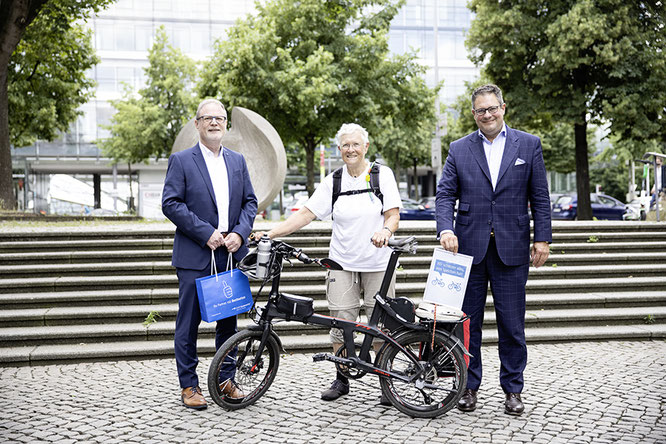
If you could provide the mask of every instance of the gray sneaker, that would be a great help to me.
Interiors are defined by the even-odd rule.
[[[349,393],[349,385],[337,379],[333,381],[333,382],[330,388],[321,393],[321,399],[323,400],[330,401],[338,399],[340,397]]]

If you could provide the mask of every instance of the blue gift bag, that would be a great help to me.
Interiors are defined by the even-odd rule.
[[[228,270],[218,274],[213,251],[212,252],[211,276],[196,279],[196,286],[202,321],[211,322],[237,315],[248,311],[252,308],[253,301],[248,278],[241,271],[232,269],[232,257],[229,253]]]

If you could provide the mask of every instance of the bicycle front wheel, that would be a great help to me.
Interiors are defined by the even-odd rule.
[[[215,403],[228,410],[234,410],[246,407],[258,400],[268,389],[272,383],[278,370],[280,354],[280,348],[273,335],[269,335],[262,352],[257,360],[257,353],[262,335],[262,331],[250,330],[244,330],[233,335],[218,349],[211,363],[208,374],[208,390]],[[228,384],[222,384],[230,378],[242,393],[242,397],[237,396],[233,398],[223,390]]]
[[[383,393],[398,410],[413,417],[422,418],[434,418],[448,411],[455,406],[462,395],[467,383],[467,368],[461,346],[454,340],[439,332],[436,333],[433,348],[432,333],[409,331],[395,339],[406,350],[412,351],[413,356],[392,345],[385,349],[379,359],[378,366],[386,371],[411,379],[407,382],[394,377],[381,377],[380,382]]]

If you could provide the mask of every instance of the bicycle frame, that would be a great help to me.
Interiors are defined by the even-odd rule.
[[[398,343],[395,338],[404,331],[430,331],[437,326],[431,321],[415,323],[405,319],[393,310],[387,300],[387,295],[391,281],[397,265],[398,258],[403,250],[394,248],[391,254],[381,286],[375,297],[375,306],[372,315],[367,324],[314,313],[306,318],[299,321],[308,324],[319,325],[330,328],[337,328],[343,330],[344,345],[347,351],[347,357],[327,355],[322,355],[319,360],[315,355],[315,361],[324,359],[369,373],[381,376],[395,378],[410,383],[419,378],[421,373],[428,370],[428,364],[424,367],[418,356]],[[279,290],[281,270],[273,277],[267,305],[263,308],[257,308],[256,326],[249,329],[263,330],[262,337],[256,352],[255,360],[259,360],[269,335],[273,335],[278,340],[278,344],[282,347],[279,337],[272,328],[273,319],[283,319],[288,320],[292,318],[277,309],[277,303],[281,295]],[[377,362],[371,364],[370,351],[374,337],[384,341],[381,349],[377,354],[378,358],[384,349],[392,345],[396,347],[408,356],[412,360],[419,370],[409,377],[381,369],[376,366]],[[378,327],[383,314],[397,320],[401,327],[394,336],[387,334]],[[276,248],[272,251],[271,262],[276,261],[280,266],[285,258],[285,254]],[[364,335],[358,356],[355,349],[354,332],[358,332]],[[414,239],[410,237],[402,241],[401,247],[408,244],[412,249],[415,245]],[[438,328],[437,330],[451,337],[452,332]],[[468,354],[460,342],[454,337],[464,354]],[[462,323],[466,317],[454,323]]]

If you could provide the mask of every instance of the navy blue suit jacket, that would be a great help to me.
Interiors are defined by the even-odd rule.
[[[199,144],[193,147],[170,155],[163,192],[162,207],[163,214],[176,225],[172,259],[172,265],[179,268],[201,270],[210,265],[211,255],[210,250],[206,243],[218,225],[218,212],[212,184]],[[244,242],[238,251],[234,253],[234,258],[239,259],[247,254],[248,248],[245,242],[252,229],[257,210],[257,200],[251,183],[248,169],[244,157],[240,154],[223,147],[221,153],[224,157],[228,174],[229,192],[229,232],[239,233]]]
[[[549,193],[540,139],[533,135],[507,127],[506,141],[495,191],[492,187],[490,173],[481,138],[476,131],[452,143],[437,189],[436,206],[437,234],[446,229],[453,230],[458,238],[460,253],[473,256],[475,265],[485,257],[489,242],[491,229],[494,229],[497,248],[500,258],[505,265],[513,266],[529,263],[530,255],[530,219],[527,208],[529,201],[534,221],[534,241],[552,241]],[[454,222],[454,208],[456,200],[459,200],[457,215]]]

